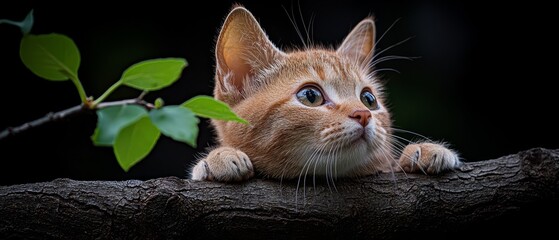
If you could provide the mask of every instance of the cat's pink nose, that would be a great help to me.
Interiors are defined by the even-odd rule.
[[[363,127],[367,126],[367,125],[369,121],[372,116],[369,110],[357,110],[348,116],[351,118],[355,120],[360,123]]]

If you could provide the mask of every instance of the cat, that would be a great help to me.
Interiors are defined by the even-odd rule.
[[[314,48],[285,52],[277,48],[269,39],[252,14],[242,6],[235,6],[227,16],[218,37],[215,50],[216,66],[214,94],[215,98],[229,104],[238,115],[249,121],[249,125],[228,121],[212,120],[220,145],[211,151],[191,169],[190,179],[227,182],[248,180],[256,174],[267,178],[284,179],[294,179],[311,173],[315,176],[325,176],[330,179],[342,177],[360,177],[382,172],[422,172],[428,174],[436,174],[458,167],[461,163],[456,152],[439,143],[427,142],[412,143],[398,151],[392,134],[390,113],[387,108],[382,86],[371,70],[375,43],[375,25],[372,17],[365,18],[351,31],[336,50],[319,48]]]

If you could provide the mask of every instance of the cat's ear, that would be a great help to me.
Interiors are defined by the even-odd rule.
[[[219,35],[216,46],[216,79],[224,92],[233,90],[233,88],[240,93],[243,92],[246,82],[251,80],[253,76],[271,64],[285,54],[274,46],[251,13],[243,7],[237,6],[230,12],[225,21]]]
[[[374,51],[375,37],[375,24],[372,18],[370,17],[363,20],[351,31],[337,50],[337,53],[345,56],[355,60],[362,64],[367,65],[371,60],[373,56]]]

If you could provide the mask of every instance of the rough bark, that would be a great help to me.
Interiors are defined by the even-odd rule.
[[[229,239],[260,239],[292,237],[335,238],[394,238],[427,234],[432,238],[451,236],[478,236],[478,231],[492,229],[494,233],[543,232],[555,230],[541,225],[538,217],[556,214],[559,189],[559,150],[533,149],[493,160],[467,163],[461,170],[437,176],[428,176],[417,174],[387,174],[354,180],[338,180],[335,187],[324,182],[316,182],[314,187],[311,178],[303,189],[303,183],[285,182],[257,179],[242,184],[224,184],[208,182],[198,182],[172,177],[141,181],[79,181],[60,179],[48,182],[6,186],[0,186],[0,238],[63,239],[117,238],[168,239],[224,238]],[[528,229],[538,224],[539,229]]]

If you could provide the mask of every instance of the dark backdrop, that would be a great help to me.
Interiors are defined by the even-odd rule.
[[[550,7],[530,2],[493,6],[476,3],[373,1],[241,1],[259,20],[273,42],[283,48],[302,45],[284,9],[290,12],[292,8],[298,21],[301,15],[307,25],[312,18],[312,35],[315,43],[331,46],[338,45],[355,24],[370,14],[375,15],[378,34],[385,33],[390,25],[400,19],[377,46],[384,49],[408,37],[412,39],[385,54],[418,57],[415,61],[394,61],[382,63],[380,67],[397,69],[400,73],[384,73],[396,127],[420,133],[433,139],[447,141],[468,161],[485,160],[535,147],[557,148],[556,91],[554,69],[556,49],[551,43],[554,28]],[[213,84],[213,45],[219,27],[233,2],[216,0],[203,7],[196,7],[187,1],[180,6],[162,0],[120,8],[109,3],[86,3],[58,4],[23,1],[14,6],[3,5],[0,9],[0,18],[22,19],[31,8],[35,9],[35,25],[32,32],[36,34],[55,32],[65,34],[74,39],[80,50],[82,59],[79,75],[88,94],[97,97],[116,80],[127,66],[142,60],[161,57],[184,57],[189,63],[180,80],[169,88],[148,94],[147,100],[163,97],[167,104],[178,104],[196,95],[211,95]],[[213,144],[212,131],[205,120],[200,125],[199,147],[195,149],[162,136],[152,153],[127,173],[120,169],[110,148],[94,147],[89,138],[95,127],[95,114],[84,114],[68,120],[46,125],[23,134],[0,141],[0,184],[8,184],[51,180],[60,177],[88,180],[146,179],[167,176],[184,176],[198,154]],[[18,52],[21,35],[17,28],[0,24],[0,129],[21,124],[40,117],[51,111],[57,111],[79,104],[79,98],[71,82],[50,82],[34,76],[20,61]],[[122,87],[108,99],[134,98],[139,92]],[[412,140],[412,135],[401,135]]]

